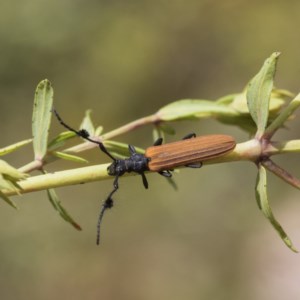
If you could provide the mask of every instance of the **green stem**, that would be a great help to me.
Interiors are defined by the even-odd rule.
[[[107,170],[108,164],[91,166],[79,168],[63,171],[30,177],[25,180],[19,181],[18,184],[21,188],[19,194],[26,193],[52,188],[65,186],[107,179],[112,179],[113,177],[108,175]],[[233,151],[221,157],[205,161],[204,165],[235,161],[255,161],[262,151],[259,142],[256,140],[251,140],[243,143],[237,144]],[[9,191],[1,190],[5,195],[9,196],[18,194],[17,191]],[[125,175],[136,175],[133,173]]]
[[[150,124],[154,124],[160,121],[158,116],[155,114],[153,115],[147,116],[136,120],[104,134],[100,137],[101,142],[102,141],[114,138],[115,137],[129,132],[146,125]],[[83,143],[67,149],[66,148],[65,152],[72,153],[79,153],[86,150],[92,149],[98,147],[95,143],[85,142]]]
[[[103,165],[98,165],[62,171],[51,173],[30,177],[25,180],[19,181],[18,184],[21,188],[19,192],[20,194],[38,191],[47,189],[52,188],[85,183],[99,180],[103,180],[111,178],[107,173],[108,164],[101,164]],[[18,193],[14,191],[8,191],[2,190],[3,193],[8,196],[15,195]]]
[[[264,154],[267,156],[282,154],[291,153],[299,153],[300,151],[300,140],[289,140],[291,141],[275,142],[270,142],[264,150]]]
[[[22,189],[19,193],[25,193],[52,188],[65,186],[114,178],[107,174],[107,168],[109,164],[99,165],[79,168],[36,176],[28,178],[19,182],[18,183]],[[207,165],[219,163],[238,161],[247,161],[256,162],[261,155],[270,156],[277,154],[280,154],[294,152],[300,152],[300,140],[297,140],[285,142],[273,142],[262,152],[262,148],[260,142],[255,139],[237,144],[233,151],[223,156],[205,161],[203,164]],[[269,163],[270,160],[264,162],[264,165],[267,169],[299,189],[300,183],[295,178],[291,176],[285,171],[273,163]],[[33,162],[20,169],[22,171],[27,168],[28,169],[40,168],[38,162]],[[1,191],[7,196],[16,195],[16,192]],[[126,176],[131,175],[135,175],[133,174],[126,174]]]

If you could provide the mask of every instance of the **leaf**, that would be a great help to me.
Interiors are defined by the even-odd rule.
[[[68,140],[76,136],[76,133],[71,131],[66,131],[61,133],[52,140],[49,142],[48,146],[48,150],[51,151],[58,148],[63,146],[67,140]]]
[[[98,126],[95,131],[95,136],[100,136],[103,131],[103,126]]]
[[[83,163],[87,163],[89,162],[85,159],[78,156],[69,154],[64,152],[57,151],[53,151],[52,154],[57,157],[63,159],[76,162]]]
[[[0,156],[2,156],[10,153],[17,150],[22,147],[32,142],[32,139],[29,139],[19,142],[16,143],[8,146],[1,149],[0,150]]]
[[[18,209],[17,205],[11,200],[3,193],[0,191],[0,198],[2,198],[5,202],[11,206],[16,209]]]
[[[129,156],[130,154],[128,148],[128,144],[117,142],[109,140],[104,141],[104,143],[107,150],[114,156],[120,158],[125,158]],[[137,147],[135,147],[135,148],[137,152],[142,154],[145,152],[144,149]]]
[[[292,242],[285,232],[282,227],[279,223],[275,218],[270,207],[267,194],[267,182],[266,169],[261,165],[259,165],[258,173],[256,183],[256,199],[259,207],[265,216],[270,222],[276,231],[277,231],[281,238],[284,242],[292,251],[297,252],[298,252],[296,248],[295,249],[292,243]]]
[[[18,170],[11,166],[9,164],[2,160],[0,160],[0,190],[4,189],[11,191],[16,191],[17,193],[20,189],[20,187],[17,182],[18,180],[25,179],[28,175],[25,174],[18,171]],[[0,191],[0,197],[6,202],[10,205],[15,208],[17,208],[16,204],[11,200],[2,192]]]
[[[247,98],[246,91],[245,93],[237,94],[236,95],[233,100],[230,106],[242,114],[249,114],[249,109],[247,103]],[[275,114],[286,104],[286,100],[284,96],[280,96],[277,92],[277,90],[272,90],[269,105],[269,113],[271,113]]]
[[[48,138],[48,134],[51,120],[51,112],[53,100],[53,89],[50,82],[46,79],[38,84],[35,94],[33,112],[32,122],[33,144],[35,159],[42,160],[45,155],[47,151]]]
[[[284,126],[286,121],[290,118],[295,111],[295,110],[299,108],[300,104],[300,93],[284,108],[266,129],[264,133],[263,137],[270,140],[274,133],[280,128]]]
[[[173,121],[189,119],[196,119],[205,117],[209,117],[219,115],[235,116],[237,113],[236,111],[226,105],[220,104],[216,102],[212,101],[204,100],[197,100],[183,99],[185,100],[180,100],[172,103],[161,108],[157,113],[161,121]]]
[[[91,112],[91,110],[87,110],[85,113],[85,116],[80,126],[80,129],[84,129],[88,132],[90,136],[94,136],[95,132],[95,129],[90,116]]]
[[[3,160],[0,160],[0,174],[2,174],[7,176],[13,180],[16,181],[23,179],[24,179],[29,176],[28,175],[24,173],[20,172],[15,168],[13,167]]]
[[[257,137],[261,137],[267,125],[268,120],[269,108],[270,97],[273,86],[273,81],[276,69],[276,65],[280,52],[274,52],[264,63],[261,69],[258,73],[250,82],[247,89],[247,102],[250,113],[253,119],[257,126]]]
[[[170,135],[174,135],[176,133],[175,129],[171,126],[165,123],[162,123],[158,125],[158,126],[162,132],[163,132]]]
[[[153,130],[152,134],[153,138],[153,139],[154,144],[159,138],[162,138],[164,142],[165,140],[165,135],[163,131],[161,130],[160,126],[156,125]]]
[[[218,104],[227,105],[231,104],[237,95],[240,95],[238,94],[228,94],[230,95],[226,95],[216,100],[216,101]]]
[[[9,191],[13,191],[14,192],[19,193],[20,187],[16,182],[15,180],[11,179],[12,178],[6,175],[0,174],[0,189],[4,189]]]
[[[81,226],[73,220],[73,219],[68,213],[65,208],[61,205],[61,202],[58,197],[54,189],[49,189],[48,188],[47,193],[49,200],[55,209],[56,210],[57,210],[62,218],[67,222],[71,224],[74,228],[78,230],[82,230]]]

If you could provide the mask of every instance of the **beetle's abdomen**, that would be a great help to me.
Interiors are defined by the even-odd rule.
[[[156,172],[173,169],[173,168],[207,160],[221,156],[231,151],[235,147],[236,143],[233,137],[225,135],[209,135],[205,136],[202,136],[165,144],[157,146],[153,146],[146,149],[145,156],[150,159],[148,166],[149,170]]]

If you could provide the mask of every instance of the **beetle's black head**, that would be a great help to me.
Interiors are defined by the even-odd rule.
[[[111,176],[113,176],[117,175],[118,164],[117,161],[114,161],[112,164],[107,167],[108,174]]]
[[[114,160],[112,164],[108,166],[107,170],[109,175],[112,176],[122,176],[125,172],[129,172],[128,171],[126,167],[126,160]]]

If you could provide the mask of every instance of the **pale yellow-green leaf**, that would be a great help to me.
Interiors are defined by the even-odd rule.
[[[293,246],[292,242],[280,224],[275,218],[269,204],[267,192],[267,176],[265,167],[261,165],[259,165],[257,178],[256,183],[256,199],[259,207],[265,216],[270,222],[281,238],[284,242],[292,251],[297,252],[298,252],[296,248]]]
[[[165,133],[161,130],[160,126],[155,126],[152,133],[153,141],[154,142],[155,142],[160,138],[162,138],[164,142],[165,140]]]
[[[61,204],[61,202],[58,197],[54,189],[48,189],[47,192],[48,198],[53,207],[57,210],[61,217],[67,222],[71,224],[74,228],[78,230],[82,230],[82,229],[78,223],[74,221],[74,220],[66,210]]]
[[[163,123],[159,124],[159,126],[160,130],[169,135],[174,135],[176,132],[174,128],[168,124],[164,123]]]
[[[85,159],[78,156],[63,152],[58,151],[55,151],[51,152],[53,155],[59,158],[71,161],[82,163],[87,163],[89,162]]]
[[[238,114],[234,110],[226,105],[220,104],[214,101],[202,100],[197,100],[183,99],[185,100],[180,100],[167,105],[161,108],[157,113],[160,120],[165,121],[173,121],[189,119],[196,119],[200,118],[217,116],[220,115],[235,116]]]
[[[84,117],[82,122],[80,126],[80,129],[84,129],[88,132],[90,136],[94,136],[95,132],[95,129],[93,123],[91,119],[91,110],[87,110],[85,113],[85,117]]]
[[[18,209],[18,208],[14,202],[10,199],[3,193],[0,191],[0,198],[5,201],[5,202],[11,206],[16,209]]]
[[[269,112],[269,104],[271,92],[273,88],[273,82],[276,69],[276,65],[280,52],[275,52],[265,61],[262,67],[258,73],[250,82],[247,89],[247,100],[249,111],[253,119],[257,126],[257,137],[261,137],[267,125]]]
[[[12,178],[6,175],[0,174],[0,191],[1,189],[5,190],[12,191],[19,193],[20,188],[18,184],[17,184],[15,180],[11,179]]]
[[[22,147],[32,142],[32,139],[26,139],[28,140],[21,141],[11,145],[5,147],[0,149],[0,156],[2,156],[10,153],[17,150]]]
[[[29,175],[20,172],[15,168],[13,167],[3,160],[0,160],[0,174],[2,174],[8,176],[14,180],[19,180],[24,179]]]
[[[67,131],[60,133],[60,134],[49,142],[48,146],[48,150],[51,151],[58,148],[63,146],[67,140],[68,140],[76,136],[76,133],[71,131]]]
[[[47,151],[48,138],[48,134],[51,120],[51,112],[53,101],[53,89],[50,82],[46,79],[38,84],[35,94],[33,111],[32,122],[33,144],[35,159],[42,160],[45,155]]]
[[[122,159],[128,157],[129,157],[130,154],[128,148],[128,144],[118,142],[109,140],[105,140],[104,143],[104,144],[106,148],[114,157]],[[135,147],[137,153],[144,153],[144,149],[137,147]]]
[[[98,126],[95,131],[95,136],[100,136],[103,131],[103,126]]]
[[[230,106],[242,114],[249,114],[249,109],[247,103],[246,93],[242,93],[240,94],[236,94]],[[284,97],[280,97],[278,93],[274,89],[274,94],[272,90],[269,106],[269,112],[272,113],[278,112],[285,105],[286,101]]]

